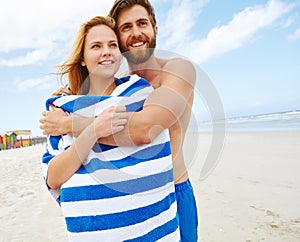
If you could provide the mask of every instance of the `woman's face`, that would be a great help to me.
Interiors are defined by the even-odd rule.
[[[109,78],[114,77],[120,66],[122,57],[120,50],[119,50],[117,37],[115,33],[112,29],[105,25],[98,25],[91,28],[88,33],[85,40],[84,51],[84,59],[81,64],[82,66],[86,66],[88,70],[90,77],[91,78],[95,77],[105,79]]]

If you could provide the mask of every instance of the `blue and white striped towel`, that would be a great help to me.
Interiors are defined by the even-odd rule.
[[[177,212],[177,207],[174,187],[172,161],[169,133],[166,129],[149,145],[119,147],[96,144],[82,166],[67,182],[63,184],[60,190],[49,190],[60,204],[66,223],[70,241],[171,241],[180,241]],[[139,111],[147,97],[153,90],[147,81],[133,74],[133,76],[122,78],[117,80],[118,85],[111,96],[100,97],[94,96],[66,96],[51,98],[46,103],[48,109],[50,103],[67,111],[71,116],[94,117],[111,105],[126,106],[127,111]],[[67,135],[59,137],[48,137],[47,150],[43,157],[43,173],[46,178],[48,164],[54,156],[64,151],[74,142],[74,138]]]

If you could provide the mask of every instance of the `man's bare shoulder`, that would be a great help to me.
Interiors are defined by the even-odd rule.
[[[162,70],[165,74],[169,75],[173,75],[188,82],[193,86],[194,86],[196,78],[196,71],[194,65],[191,61],[181,58],[174,58],[170,59],[160,60],[163,65],[162,66]]]
[[[164,59],[160,58],[156,58],[158,62],[162,69],[167,68],[174,65],[176,66],[177,65],[182,65],[180,64],[189,65],[194,65],[188,60],[183,58],[175,57],[177,58]]]

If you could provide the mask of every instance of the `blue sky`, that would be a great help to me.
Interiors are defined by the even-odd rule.
[[[192,61],[207,74],[214,86],[222,102],[226,118],[233,117],[293,110],[300,109],[300,1],[258,0],[231,1],[211,0],[152,0],[157,17],[159,30],[157,49],[174,53],[184,56]],[[0,71],[1,75],[0,96],[0,135],[8,130],[19,129],[31,129],[33,135],[40,135],[39,122],[46,98],[61,85],[59,80],[49,73],[55,72],[55,65],[62,63],[66,57],[73,42],[73,38],[81,23],[97,15],[103,15],[108,12],[112,4],[113,0],[87,0],[83,3],[69,0],[35,1],[10,0],[3,3],[0,10]],[[206,120],[209,116],[209,108],[204,105],[205,101],[201,99],[201,95],[196,95],[196,100],[193,111],[198,120]],[[201,88],[201,80],[197,80],[196,90]]]

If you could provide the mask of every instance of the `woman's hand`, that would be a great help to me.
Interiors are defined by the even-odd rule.
[[[96,117],[92,125],[94,126],[94,130],[97,138],[106,137],[114,134],[123,130],[127,122],[128,116],[126,112],[126,107],[122,106],[112,106],[106,109]]]

